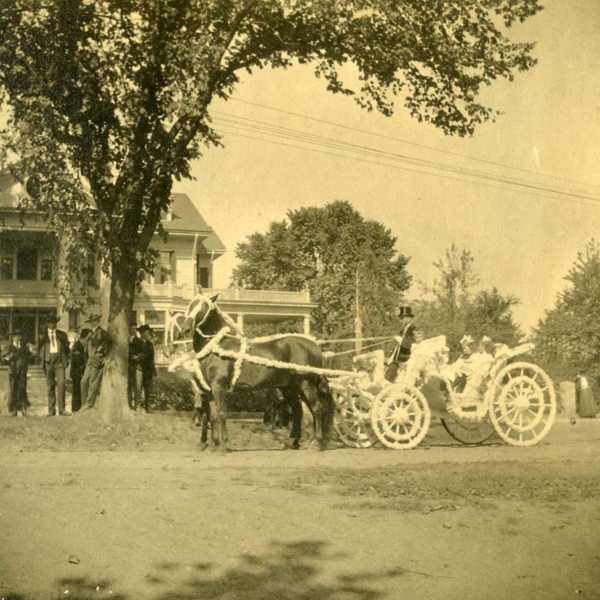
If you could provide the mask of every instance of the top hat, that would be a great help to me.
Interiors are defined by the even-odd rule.
[[[398,307],[398,314],[397,312],[398,317],[403,318],[414,318],[414,314],[413,314],[411,306],[405,305]]]
[[[145,332],[146,331],[152,331],[151,327],[150,326],[146,324],[143,324],[137,328],[137,330],[140,334]]]

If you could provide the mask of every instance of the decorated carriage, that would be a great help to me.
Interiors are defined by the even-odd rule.
[[[327,368],[323,361],[324,355],[317,340],[301,334],[285,334],[249,339],[230,317],[220,309],[214,299],[198,293],[183,314],[173,316],[170,329],[171,343],[192,347],[174,358],[169,370],[185,369],[191,374],[198,390],[208,392],[217,405],[219,443],[227,443],[224,402],[226,395],[239,385],[257,389],[263,385],[287,390],[291,402],[299,403],[301,397],[313,413],[317,439],[323,447],[327,442],[330,414],[335,410],[334,427],[343,443],[352,447],[368,447],[378,442],[389,448],[407,449],[416,447],[427,435],[433,416],[439,417],[444,427],[452,437],[465,444],[480,444],[495,433],[509,445],[531,446],[540,442],[550,431],[556,415],[556,398],[552,381],[539,366],[520,359],[534,347],[531,343],[511,349],[503,345],[483,349],[450,364],[445,336],[441,336],[413,344],[409,358],[392,383],[385,379],[385,357],[382,349],[354,356],[352,371]],[[386,338],[377,345],[395,339],[399,348],[403,338]],[[294,445],[298,447],[300,432],[298,423]]]
[[[476,444],[484,442],[495,433],[506,443],[516,446],[531,446],[540,442],[550,431],[556,417],[556,398],[552,381],[540,367],[520,359],[534,348],[530,343],[512,349],[497,344],[493,352],[477,352],[468,358],[449,364],[445,336],[440,336],[414,345],[411,356],[395,382],[391,383],[384,379],[384,355],[382,349],[354,357],[355,370],[362,373],[361,377],[338,377],[329,379],[336,401],[335,428],[341,440],[348,446],[362,448],[371,446],[377,442],[394,449],[409,449],[417,446],[426,437],[433,416],[437,416],[448,433],[461,443]]]

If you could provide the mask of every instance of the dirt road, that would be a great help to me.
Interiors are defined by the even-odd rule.
[[[600,421],[580,421],[576,426],[558,422],[545,443],[529,450],[496,445],[468,449],[454,444],[436,427],[426,446],[410,451],[336,449],[323,453],[310,451],[246,450],[225,455],[197,450],[188,440],[163,450],[67,451],[27,450],[34,442],[15,437],[11,445],[0,447],[0,598],[156,599],[297,600],[463,599],[476,598],[546,600],[571,598],[600,599]]]

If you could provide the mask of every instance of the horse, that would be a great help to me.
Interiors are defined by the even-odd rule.
[[[301,414],[301,399],[305,402],[314,416],[315,437],[320,449],[326,449],[332,427],[334,410],[334,402],[326,378],[318,370],[323,368],[323,357],[319,346],[313,338],[299,334],[282,334],[249,340],[237,325],[216,303],[218,296],[209,297],[201,293],[191,301],[186,310],[184,323],[179,325],[174,333],[175,338],[191,336],[193,348],[197,358],[196,376],[205,390],[210,392],[215,405],[212,431],[214,444],[224,449],[228,449],[229,440],[227,430],[227,398],[231,392],[244,388],[254,391],[265,389],[280,389],[291,404],[293,419],[292,435],[295,447],[299,446]]]

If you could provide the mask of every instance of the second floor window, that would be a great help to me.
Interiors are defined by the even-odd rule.
[[[36,247],[22,247],[18,249],[16,254],[17,272],[16,276],[17,280],[28,280],[32,281],[37,279],[37,269],[38,255]]]
[[[53,277],[53,258],[42,258],[40,261],[40,279],[43,281],[52,281]]]
[[[203,288],[210,288],[210,271],[208,267],[202,266],[198,258],[197,267],[197,284]]]
[[[173,283],[175,282],[174,274],[174,270],[172,266],[172,252],[160,252],[160,256],[158,264],[156,266],[154,274],[154,282],[158,284]]]
[[[0,259],[0,280],[12,280],[14,277],[13,271],[14,265],[14,260],[12,256],[2,256]]]

